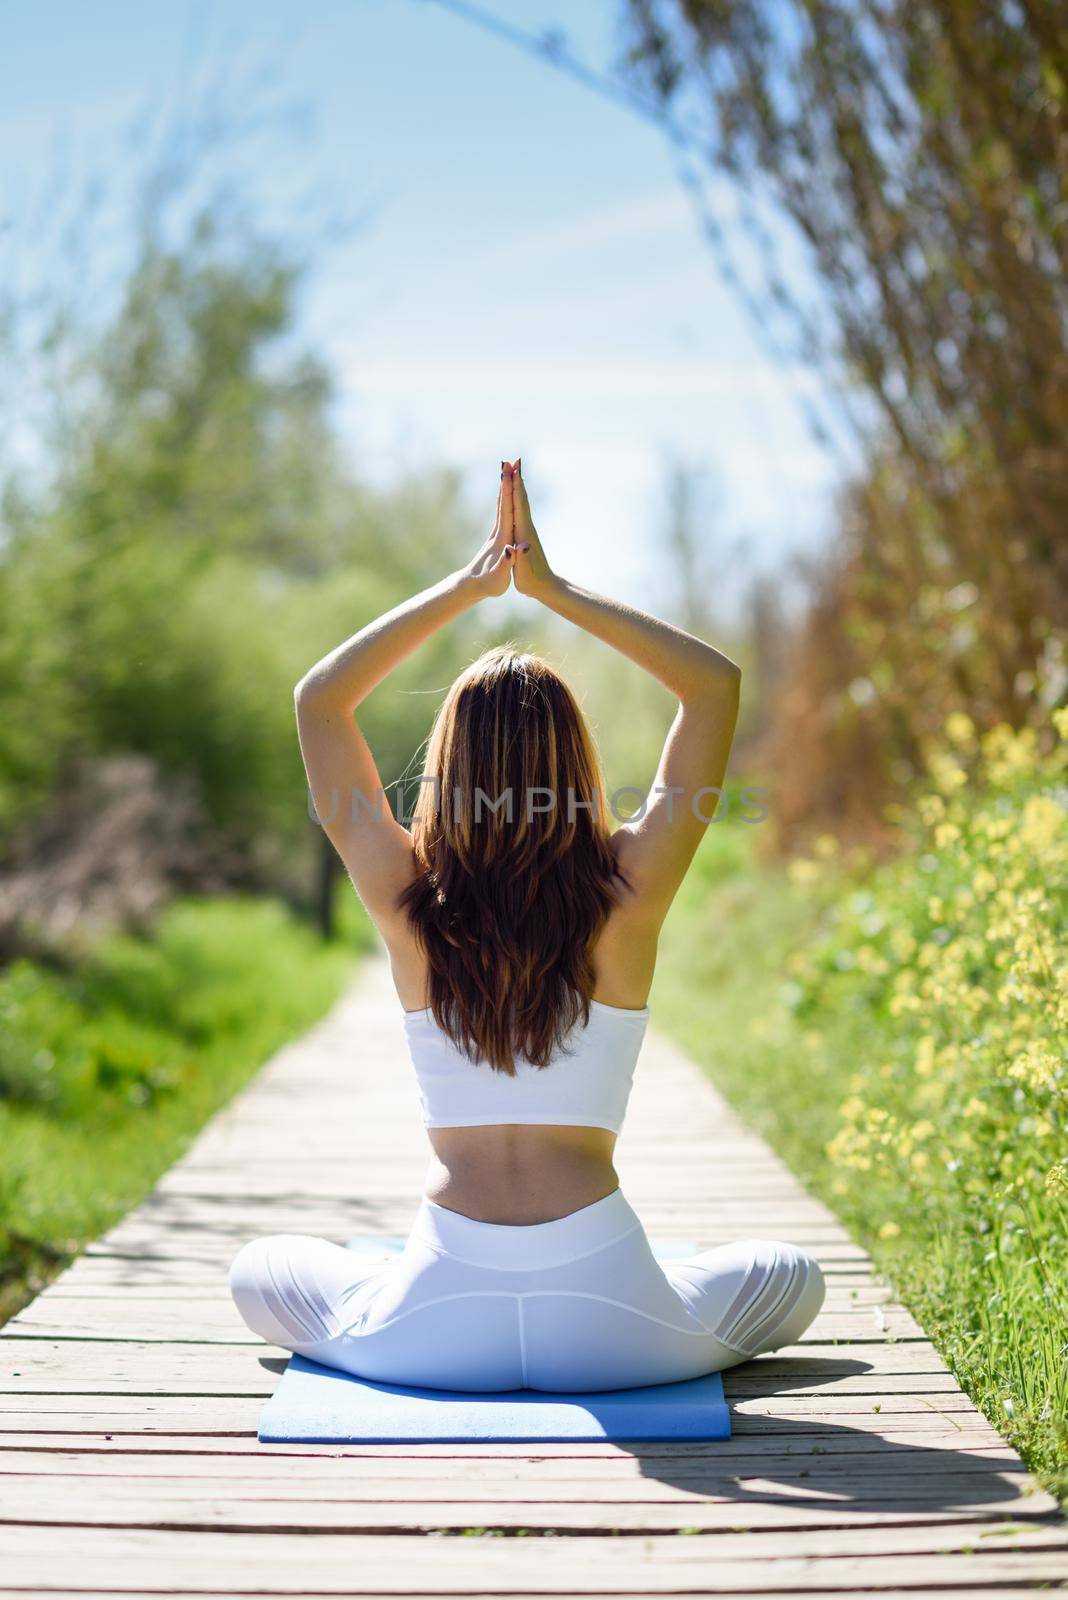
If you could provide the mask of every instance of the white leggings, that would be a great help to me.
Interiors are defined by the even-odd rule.
[[[813,1258],[795,1245],[749,1238],[678,1261],[658,1263],[635,1212],[619,1190],[561,1219],[525,1226],[489,1224],[471,1219],[424,1198],[402,1253],[386,1260],[358,1254],[318,1238],[285,1234],[257,1239],[243,1248],[230,1269],[231,1292],[249,1329],[274,1344],[368,1380],[434,1388],[484,1392],[526,1388],[554,1392],[584,1392],[677,1381],[713,1372],[796,1341],[821,1309],[825,1291],[821,1270]]]

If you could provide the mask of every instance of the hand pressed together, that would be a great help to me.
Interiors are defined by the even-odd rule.
[[[501,482],[494,528],[466,570],[469,576],[477,580],[483,594],[489,596],[502,595],[513,580],[517,591],[535,597],[551,582],[553,576],[531,517],[528,495],[522,475],[521,458],[512,463],[502,461]]]

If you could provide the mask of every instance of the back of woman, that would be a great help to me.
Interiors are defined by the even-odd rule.
[[[389,1262],[365,1259],[326,1241],[282,1234],[246,1245],[230,1272],[236,1303],[251,1328],[276,1344],[370,1379],[449,1389],[607,1389],[696,1377],[794,1341],[817,1313],[825,1292],[818,1264],[795,1246],[752,1238],[667,1265],[656,1262],[640,1222],[622,1193],[612,1159],[646,1028],[659,929],[709,821],[724,776],[737,714],[739,672],[720,652],[669,624],[571,584],[550,569],[532,521],[521,467],[503,463],[496,526],[470,564],[376,621],[324,658],[297,687],[298,731],[315,807],[387,947],[432,1153],[424,1189],[402,1256]],[[676,696],[678,706],[652,787],[634,819],[613,828],[595,746],[571,689],[547,663],[510,645],[487,652],[455,680],[435,720],[411,829],[392,818],[372,754],[353,715],[372,688],[437,629],[511,584],[644,667]]]

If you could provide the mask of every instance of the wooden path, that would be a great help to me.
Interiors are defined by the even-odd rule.
[[[829,1276],[827,1305],[803,1344],[726,1374],[735,1437],[711,1444],[430,1447],[260,1446],[257,1416],[284,1360],[248,1337],[228,1302],[225,1268],[241,1242],[262,1231],[405,1232],[414,1214],[426,1160],[398,1011],[383,962],[371,961],[342,1005],[304,1040],[280,1053],[251,1088],[216,1119],[145,1204],[93,1248],[3,1331],[0,1353],[0,1594],[399,1595],[930,1594],[953,1588],[980,1596],[1068,1585],[1068,1533],[1049,1496],[1030,1490],[1019,1460],[964,1396],[918,1326],[891,1299],[843,1228],[729,1112],[699,1071],[661,1038],[649,1036],[618,1161],[624,1186],[653,1234],[715,1243],[748,1233],[776,1236],[812,1247]]]

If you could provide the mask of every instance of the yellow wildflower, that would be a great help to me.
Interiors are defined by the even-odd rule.
[[[945,723],[945,733],[950,742],[957,746],[962,748],[972,744],[975,736],[975,726],[971,719],[966,713],[958,711],[950,714]]]
[[[1006,723],[1001,723],[984,736],[982,743],[982,752],[987,773],[992,782],[999,785],[1031,770],[1037,754],[1037,741],[1034,729],[1025,727],[1017,733]]]
[[[915,1062],[915,1069],[918,1074],[925,1075],[933,1072],[935,1064],[935,1042],[932,1036],[926,1035],[921,1037],[917,1043]]]
[[[944,795],[952,794],[967,782],[967,773],[958,763],[941,751],[935,751],[930,754],[927,762],[931,777],[937,789]]]
[[[1022,842],[1035,853],[1045,851],[1057,841],[1065,838],[1066,812],[1051,796],[1033,795],[1025,803],[1020,834]]]
[[[972,887],[976,896],[981,899],[985,899],[994,892],[997,886],[997,879],[986,865],[979,865],[972,878]]]
[[[788,868],[788,875],[791,881],[799,886],[810,886],[821,878],[821,869],[817,862],[805,857],[798,857],[790,862]]]

